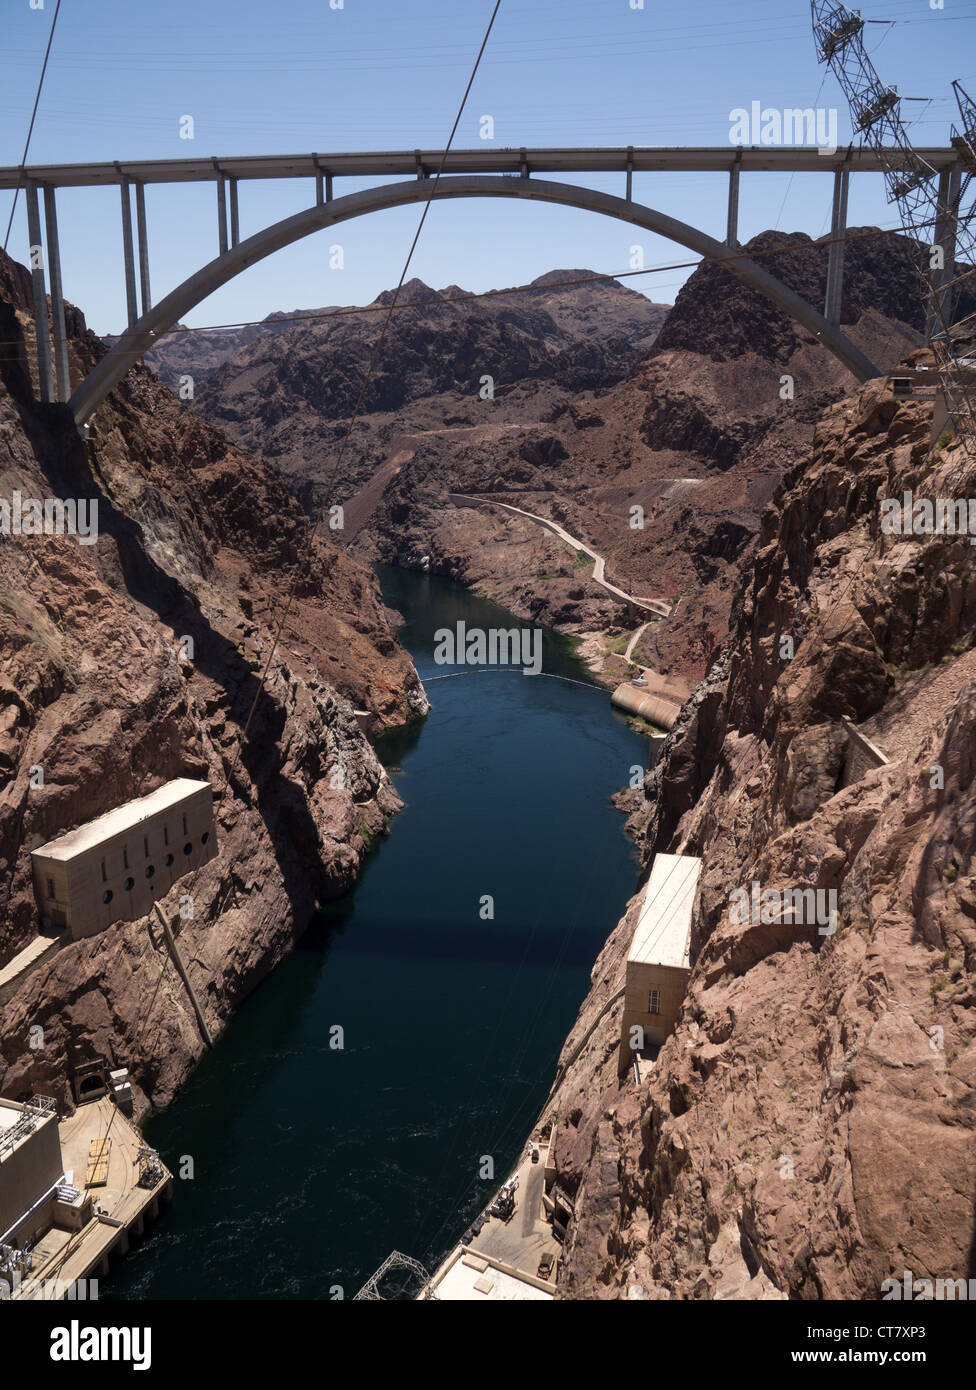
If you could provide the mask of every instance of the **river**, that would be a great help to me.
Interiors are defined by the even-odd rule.
[[[378,750],[407,806],[370,858],[356,889],[317,918],[294,952],[244,1004],[168,1110],[147,1123],[146,1134],[175,1175],[173,1204],[102,1288],[103,1299],[350,1298],[392,1249],[400,1249],[434,1268],[507,1174],[548,1094],[560,1049],[587,989],[591,965],[637,884],[637,858],[610,798],[646,760],[646,743],[611,709],[608,691],[585,687],[590,675],[558,634],[543,632],[543,670],[560,678],[436,666],[436,629],[518,627],[512,615],[443,578],[378,567],[386,601],[405,617],[401,637],[424,680],[456,668],[463,673],[425,684],[434,708],[422,726],[381,740]],[[485,1155],[494,1159],[495,1182],[478,1177]]]

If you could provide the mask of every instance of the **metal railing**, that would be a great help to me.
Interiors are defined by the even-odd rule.
[[[45,1119],[56,1113],[56,1103],[52,1098],[38,1095],[23,1103],[24,1109],[19,1118],[13,1125],[0,1132],[0,1159],[43,1123]]]

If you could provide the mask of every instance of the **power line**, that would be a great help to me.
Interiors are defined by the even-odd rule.
[[[13,220],[21,186],[29,148],[53,40],[56,25],[62,0],[57,0],[35,96],[34,102],[18,176],[18,180],[14,193],[2,251],[6,253]]]
[[[295,573],[283,614],[277,626],[270,651],[259,681],[257,690],[242,731],[234,761],[228,774],[229,779],[238,765],[249,728],[297,592],[299,582],[307,570],[311,556],[311,545],[330,504],[332,492],[348,444],[371,382],[379,356],[385,341],[391,320],[431,206],[435,198],[443,170],[502,1],[496,0],[495,5],[458,110],[434,180],[389,307],[388,313],[376,344],[357,400],[331,474],[328,478],[324,495],[318,513],[308,534],[304,566]]]

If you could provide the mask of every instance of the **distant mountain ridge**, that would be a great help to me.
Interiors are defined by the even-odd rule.
[[[400,287],[397,306],[416,305],[442,322],[444,313],[452,313],[461,323],[470,315],[472,333],[480,334],[489,323],[507,324],[509,330],[539,344],[529,368],[542,371],[545,359],[586,341],[588,367],[579,368],[591,379],[606,368],[617,380],[649,350],[671,306],[655,303],[614,279],[601,279],[593,270],[554,270],[537,278],[530,286],[478,295],[453,284],[438,291],[414,277]],[[383,290],[369,306],[331,306],[272,312],[260,323],[235,328],[192,330],[180,323],[146,354],[144,362],[175,390],[181,376],[190,374],[197,383],[233,360],[240,369],[278,353],[284,341],[289,347],[321,348],[327,343],[346,346],[371,337],[395,291]],[[594,360],[593,339],[613,345],[599,364]],[[430,377],[435,389],[444,389],[445,363]],[[416,331],[405,333],[406,347],[417,339]]]

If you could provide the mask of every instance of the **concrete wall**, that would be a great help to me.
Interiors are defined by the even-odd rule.
[[[66,927],[72,939],[88,937],[119,921],[131,921],[147,915],[153,907],[183,875],[214,858],[217,852],[211,787],[197,789],[179,802],[144,819],[129,829],[111,836],[65,862],[34,853],[32,857],[35,887],[40,915]],[[48,895],[48,880],[54,880],[55,898],[53,905]]]
[[[57,1115],[53,1113],[44,1117],[35,1129],[11,1151],[4,1151],[0,1164],[0,1236],[17,1222],[61,1176],[63,1171]],[[36,1222],[24,1230],[24,1239],[29,1235]]]
[[[662,1044],[673,1031],[682,1006],[691,970],[652,963],[628,962],[626,968],[626,988],[621,1029],[621,1044],[619,1066],[621,1072],[632,1063],[633,1055],[630,1045],[630,1028],[638,1024],[644,1029],[645,1041],[650,1044]],[[655,988],[661,989],[660,1011],[652,1016],[648,1010],[650,991]]]
[[[870,770],[888,764],[889,760],[881,750],[869,740],[848,719],[843,719],[842,723],[848,738],[843,775],[841,785],[845,788],[860,780]]]
[[[51,937],[37,936],[27,946],[8,961],[0,970],[0,1009],[18,992],[26,977],[54,956],[66,943],[66,937],[62,936]]]

